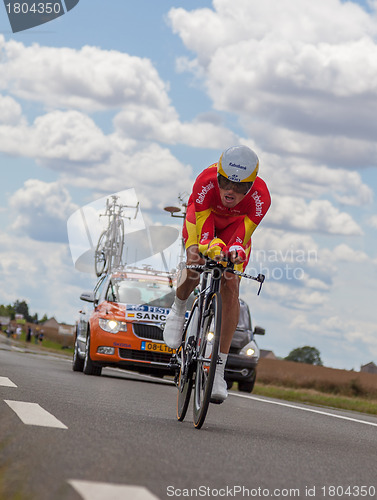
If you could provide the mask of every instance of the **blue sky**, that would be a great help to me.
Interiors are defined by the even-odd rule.
[[[26,299],[32,313],[53,315],[60,321],[75,322],[82,290],[93,287],[94,277],[74,269],[67,238],[66,221],[78,208],[114,192],[135,188],[146,224],[175,224],[163,211],[164,206],[177,203],[178,193],[189,192],[196,174],[219,157],[223,149],[234,144],[247,144],[260,155],[260,174],[271,190],[272,207],[253,237],[254,256],[249,271],[264,270],[269,278],[260,297],[251,283],[243,283],[242,294],[252,308],[256,323],[267,329],[259,345],[285,357],[295,346],[312,345],[319,349],[326,366],[359,370],[360,365],[377,360],[376,293],[377,250],[376,172],[377,98],[377,2],[275,0],[214,0],[114,1],[83,0],[71,11],[53,22],[13,35],[4,8],[0,6],[0,162],[2,177],[0,203],[0,304]]]

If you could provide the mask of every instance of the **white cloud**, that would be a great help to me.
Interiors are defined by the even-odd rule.
[[[69,192],[58,182],[48,183],[35,179],[30,179],[25,182],[23,187],[14,193],[10,201],[10,207],[13,213],[16,217],[12,225],[12,229],[27,235],[36,240],[45,241],[67,241],[66,228],[66,221],[68,217],[77,207],[72,201]]]
[[[327,257],[331,259],[336,262],[340,261],[345,262],[360,263],[369,261],[369,258],[365,252],[353,249],[346,244],[342,243],[343,244],[338,245],[331,251]],[[325,251],[322,252],[325,254]]]
[[[234,0],[230,6],[228,0],[214,0],[212,9],[199,9],[187,11],[182,8],[170,10],[169,17],[174,32],[179,34],[186,47],[197,55],[194,61],[187,61],[187,68],[196,71],[198,76],[204,79],[207,89],[216,109],[238,114],[243,128],[266,150],[310,157],[328,164],[358,167],[375,163],[376,153],[375,139],[376,133],[375,118],[376,114],[377,64],[376,24],[373,17],[355,3],[336,0],[313,2],[309,0],[284,0],[280,1]],[[181,57],[179,63],[181,70],[184,65]]]
[[[103,141],[92,119],[77,111],[89,112],[112,109],[119,112],[114,120],[116,132],[123,138],[172,144],[182,143],[190,146],[221,149],[225,145],[238,143],[237,136],[223,125],[201,117],[191,122],[181,122],[177,113],[170,103],[167,84],[163,82],[150,60],[132,56],[116,51],[106,51],[99,48],[86,46],[79,50],[67,48],[46,47],[35,44],[29,47],[13,40],[6,42],[0,35],[0,88],[22,99],[39,102],[50,110],[64,108],[69,110],[65,115],[60,111],[51,112],[36,119],[32,127],[36,137],[30,138],[30,145],[26,144],[24,155],[33,155],[41,150],[48,155],[64,155],[75,161],[88,153],[96,155],[103,145]],[[13,154],[23,136],[31,130],[25,127],[3,129],[3,151]],[[20,106],[9,97],[0,107],[18,106],[11,124],[15,124],[15,117],[20,114]],[[62,141],[72,144],[73,135],[76,135],[76,146],[66,152]],[[8,125],[9,110],[0,120]],[[46,135],[47,145],[41,142],[40,134]],[[77,143],[81,140],[89,144]],[[92,157],[87,157],[87,161],[92,161]]]
[[[253,275],[260,273],[266,275],[266,283],[263,289],[263,293],[274,305],[279,304],[290,310],[310,310],[318,306],[323,306],[328,299],[328,295],[331,290],[333,277],[337,271],[333,261],[320,258],[320,250],[318,245],[311,236],[263,227],[257,230],[253,239],[253,248],[247,272]],[[249,283],[246,279],[242,284],[242,294],[248,293],[250,297],[253,292]]]
[[[155,143],[145,140],[138,141],[115,132],[106,136],[90,117],[79,111],[64,111],[56,110],[37,117],[30,126],[23,118],[20,125],[0,125],[0,150],[11,155],[30,157],[49,169],[57,171],[64,184],[94,190],[98,196],[132,187],[136,189],[141,202],[146,209],[156,206],[162,207],[167,200],[172,199],[172,186],[174,186],[174,202],[180,192],[190,191],[193,180],[191,167],[183,164],[173,156],[169,150]],[[206,139],[204,126],[198,134],[191,125],[183,126],[187,133],[196,134],[197,141]],[[219,139],[214,131],[211,131],[213,138]],[[180,126],[177,119],[176,127]],[[208,129],[214,126],[210,123]]]
[[[271,191],[280,195],[297,196],[311,199],[326,196],[333,196],[336,201],[345,205],[356,206],[366,205],[373,201],[373,190],[363,182],[358,172],[342,169],[333,169],[329,168],[324,165],[318,165],[308,161],[276,154],[275,155],[262,153],[260,159],[260,175],[264,178],[268,179],[268,186]]]
[[[141,140],[148,140],[171,144],[181,143],[194,147],[223,149],[225,145],[238,143],[240,141],[235,134],[225,127],[202,118],[199,118],[191,122],[181,122],[174,108],[170,107],[163,109],[155,109],[131,105],[126,108],[117,115],[114,119],[116,131],[123,136]]]
[[[79,50],[68,48],[45,47],[35,43],[28,47],[21,43],[13,40],[7,42],[0,34],[0,90],[6,88],[15,96],[32,101],[42,102],[46,106],[52,108],[67,108],[91,111],[115,108],[130,104],[141,103],[152,108],[162,108],[169,105],[167,94],[167,88],[149,59],[136,57],[114,50],[108,51],[95,47],[85,46]]]
[[[102,131],[97,127],[91,118],[78,111],[54,111],[37,117],[32,125],[28,125],[25,119],[20,126],[0,126],[0,150],[11,155],[31,157],[40,160],[50,161],[48,166],[52,166],[56,160],[64,160],[66,169],[74,169],[75,162],[91,163],[105,160],[110,151],[110,146]]]
[[[271,36],[279,36],[287,40],[294,40],[301,39],[308,42],[320,39],[329,43],[359,39],[362,35],[376,33],[376,28],[372,20],[362,8],[353,3],[342,4],[336,0],[315,3],[305,0],[301,0],[299,4],[289,0],[283,0],[277,4],[271,0],[262,3],[252,0],[236,0],[231,4],[225,0],[213,0],[214,10],[206,9],[197,9],[189,12],[181,8],[171,9],[169,15],[174,31],[180,35],[184,43],[193,51],[200,52],[202,57],[212,54],[216,48],[229,45],[234,42],[246,40],[252,35],[253,39],[263,40],[269,32]]]
[[[8,304],[18,300],[26,300],[33,315],[36,311],[41,319],[45,312],[49,316],[55,316],[58,321],[74,324],[78,316],[77,312],[80,306],[79,295],[83,290],[92,288],[95,284],[87,276],[74,270],[67,244],[37,241],[24,235],[20,237],[14,234],[0,233],[0,267],[1,273],[0,304]]]
[[[349,214],[340,211],[327,200],[312,200],[307,203],[304,199],[296,197],[280,196],[275,196],[270,210],[266,219],[266,224],[273,227],[289,230],[303,231],[344,235],[363,235],[362,230]]]
[[[291,327],[306,332],[314,334],[316,336],[323,336],[329,339],[338,339],[343,342],[350,342],[353,344],[361,343],[369,350],[372,357],[377,355],[377,345],[376,328],[375,324],[365,321],[357,321],[350,319],[337,316],[331,316],[314,321],[308,316],[304,314],[300,314],[295,317],[291,323]]]
[[[372,116],[361,118],[362,126],[357,126],[351,116],[345,117],[335,115],[331,117],[323,116],[323,120],[327,124],[321,129],[327,133],[321,136],[311,129],[312,123],[300,123],[300,130],[291,130],[288,123],[285,127],[279,125],[277,120],[273,119],[268,121],[269,111],[258,120],[251,120],[247,117],[242,117],[241,122],[246,132],[265,150],[284,157],[289,157],[296,163],[300,162],[331,166],[338,168],[356,169],[366,166],[375,165],[375,159],[377,155],[377,147],[372,138],[367,134],[375,134]],[[335,127],[331,125],[331,120],[336,120],[338,124],[351,123],[354,131],[343,135],[336,134]],[[369,132],[360,138],[359,134],[360,128],[367,126]],[[349,110],[350,115],[354,112],[351,106]],[[368,106],[368,104],[360,104],[360,106]]]
[[[375,216],[370,217],[368,221],[368,224],[374,228],[377,229],[377,215],[373,215]]]
[[[65,184],[91,189],[96,192],[96,196],[114,192],[133,187],[136,191],[142,209],[146,210],[157,207],[162,209],[166,205],[172,202],[176,203],[178,193],[191,190],[193,180],[191,167],[183,164],[173,156],[169,150],[156,144],[152,144],[142,147],[121,151],[115,148],[106,162],[91,165],[87,167],[77,168],[75,174],[63,172],[61,177]]]
[[[20,105],[15,100],[8,96],[4,96],[0,94],[0,125],[8,125],[13,126],[19,124],[22,120],[22,109]]]

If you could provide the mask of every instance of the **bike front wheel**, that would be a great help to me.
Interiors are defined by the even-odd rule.
[[[194,365],[192,358],[194,353],[195,345],[195,340],[198,330],[198,321],[199,315],[198,300],[196,300],[193,305],[190,315],[184,330],[183,341],[182,345],[179,350],[177,355],[181,362],[178,383],[177,408],[177,417],[179,421],[183,421],[186,415],[191,395],[193,385]]]
[[[124,239],[124,223],[122,219],[120,219],[115,222],[112,248],[111,265],[111,270],[121,265],[123,251]]]
[[[221,296],[215,292],[209,299],[204,315],[199,335],[197,339],[197,360],[194,395],[193,414],[194,425],[198,430],[202,427],[208,410],[218,358],[221,324]]]

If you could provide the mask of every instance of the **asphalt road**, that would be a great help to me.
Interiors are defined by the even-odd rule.
[[[190,409],[184,423],[177,422],[175,415],[176,388],[169,382],[105,368],[100,378],[72,372],[69,360],[59,357],[25,353],[5,344],[3,339],[0,348],[0,500],[7,500],[87,500],[139,500],[175,498],[351,498],[355,497],[374,498],[377,488],[377,419],[367,415],[282,402],[260,397],[233,395],[222,405],[211,405],[204,427],[200,431],[193,428]]]

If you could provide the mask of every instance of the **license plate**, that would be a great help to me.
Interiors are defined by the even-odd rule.
[[[173,353],[173,349],[167,346],[166,344],[162,343],[157,343],[153,342],[143,341],[141,344],[141,350],[150,351],[161,353]]]

